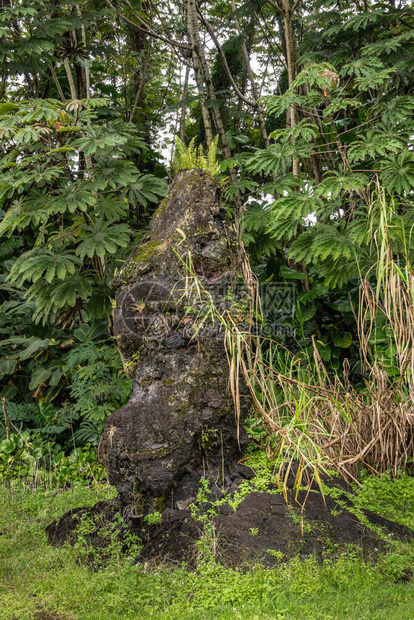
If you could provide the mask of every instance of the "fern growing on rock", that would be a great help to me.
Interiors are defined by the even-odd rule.
[[[218,134],[213,140],[205,154],[202,144],[196,147],[194,137],[187,146],[178,136],[175,136],[175,154],[173,162],[173,169],[175,173],[182,169],[191,169],[198,168],[204,170],[213,177],[219,174],[221,170],[219,162],[217,160]]]

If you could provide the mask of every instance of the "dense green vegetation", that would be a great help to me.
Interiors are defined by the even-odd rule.
[[[202,167],[219,181],[228,218],[241,234],[263,300],[256,343],[224,319],[235,369],[247,363],[246,379],[257,405],[247,425],[255,446],[316,472],[333,467],[363,481],[356,502],[412,527],[413,478],[414,292],[414,98],[413,94],[414,14],[409,0],[346,2],[339,0],[210,0],[200,3],[195,0],[0,0],[0,464],[2,584],[0,618],[31,618],[36,611],[60,612],[80,619],[113,618],[413,618],[412,585],[396,582],[407,562],[395,553],[371,567],[354,554],[316,569],[313,558],[266,571],[260,566],[244,574],[207,563],[198,570],[134,567],[114,541],[110,562],[95,570],[82,560],[82,549],[48,548],[42,528],[57,514],[111,494],[95,451],[108,415],[128,402],[131,384],[113,342],[111,279],[146,231],[170,181],[181,167]],[[271,292],[289,290],[288,298]]]
[[[233,211],[260,283],[292,284],[295,293],[286,317],[275,300],[264,308],[269,334],[300,359],[314,363],[315,348],[330,376],[343,377],[362,393],[373,369],[386,373],[388,386],[398,385],[399,398],[406,398],[413,366],[408,314],[404,326],[396,319],[396,299],[387,307],[392,277],[410,298],[412,253],[413,110],[411,58],[413,51],[413,16],[408,2],[351,4],[344,7],[330,0],[296,3],[263,1],[234,4],[213,2],[198,8],[195,2],[159,3],[155,11],[149,2],[70,1],[57,5],[53,2],[3,2],[1,12],[3,72],[0,103],[1,159],[1,333],[0,382],[5,411],[0,426],[3,453],[13,453],[5,422],[8,416],[13,434],[25,431],[30,444],[45,454],[97,443],[107,415],[128,400],[128,384],[111,341],[111,278],[147,228],[152,212],[166,192],[167,180],[179,166],[204,165],[221,180],[230,218]],[[412,454],[379,465],[379,469],[403,467]],[[203,47],[202,33],[212,42]],[[361,298],[361,282],[368,285]],[[165,148],[173,151],[166,162]]]

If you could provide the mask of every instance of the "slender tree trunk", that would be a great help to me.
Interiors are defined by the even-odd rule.
[[[270,145],[270,144],[264,120],[263,112],[259,103],[259,96],[254,75],[251,66],[249,53],[246,46],[245,42],[243,40],[242,46],[242,50],[244,58],[246,63],[247,73],[251,84],[253,96],[255,102],[260,129],[267,149]],[[238,19],[236,17],[235,21],[235,25],[239,36],[241,36],[241,30]],[[231,0],[232,10],[235,12],[236,8],[234,0]]]
[[[293,32],[292,21],[292,12],[290,2],[290,0],[282,0],[283,17],[285,36],[286,52],[287,64],[289,87],[291,87],[296,76],[296,43]]]
[[[60,84],[53,65],[52,61],[49,61],[49,65],[50,71],[57,89],[63,104],[66,104],[66,99],[62,88]],[[46,15],[47,20],[51,19],[51,15]],[[44,4],[41,0],[39,5],[44,6]]]
[[[211,75],[201,42],[199,33],[196,0],[187,0],[187,20],[190,43],[192,46],[193,62],[198,64],[201,74],[201,82],[205,84],[205,88],[208,99],[213,102],[217,101],[214,91]],[[212,115],[216,130],[219,135],[220,144],[224,158],[226,159],[231,157],[231,151],[229,147],[225,129],[221,113],[218,107],[212,105]],[[211,142],[213,138],[211,132]]]
[[[274,0],[267,0],[267,3],[273,7],[279,15],[278,20],[280,24],[280,16],[283,21],[283,26],[284,36],[282,36],[282,48],[285,54],[287,67],[289,88],[291,88],[296,76],[297,69],[296,64],[296,41],[293,30],[292,19],[295,10],[301,0],[295,0],[291,6],[291,0],[281,0],[281,6]],[[297,125],[297,114],[296,107],[293,103],[288,110],[287,115],[287,123],[292,129]],[[299,161],[294,159],[292,163],[292,171],[295,177],[299,177]]]
[[[286,50],[286,55],[288,75],[288,80],[289,88],[291,88],[296,76],[296,43],[293,32],[292,21],[292,8],[289,0],[282,0],[282,7],[285,36]],[[296,107],[293,103],[289,108],[290,114],[290,125],[292,129],[297,125],[297,116]],[[292,171],[294,176],[299,177],[299,162],[295,158],[292,163]]]
[[[69,62],[69,59],[66,55],[63,61],[63,62],[67,76],[68,81],[71,95],[71,99],[73,100],[77,99],[76,87],[75,84],[71,70]]]
[[[90,100],[90,79],[89,62],[87,57],[85,57],[84,62],[85,63],[84,70],[85,89],[86,99]],[[87,43],[86,30],[84,25],[82,23],[81,28],[81,35],[82,39],[83,47],[86,53]],[[79,5],[76,5],[76,10],[79,17],[82,17],[82,13]]]
[[[63,103],[66,104],[66,100],[64,95],[63,90],[60,84],[54,68],[52,62],[49,62],[49,67],[54,81],[60,97]]]
[[[75,85],[69,62],[69,58],[66,56],[64,59],[64,65],[68,79],[70,89],[71,93],[71,100],[77,100],[77,94]],[[88,170],[92,169],[92,157],[89,155],[85,157],[85,163]]]
[[[4,97],[6,90],[7,84],[8,72],[6,71],[4,71],[2,75],[2,77],[0,87],[0,100]]]
[[[194,72],[199,94],[200,104],[206,137],[207,145],[209,147],[213,140],[213,132],[211,120],[209,112],[205,106],[206,93],[205,92],[205,85],[203,79],[203,70],[200,55],[201,42],[199,36],[195,2],[192,0],[186,0],[185,4],[187,20],[187,31],[188,37],[192,50],[192,59]]]
[[[180,122],[179,136],[181,141],[184,142],[185,136],[185,123],[187,106],[184,101],[181,109]],[[184,83],[182,95],[182,99],[185,100],[188,94],[188,87],[190,68],[187,64]]]
[[[130,122],[132,122],[134,118],[137,107],[140,100],[148,71],[151,54],[152,48],[152,39],[150,38],[148,42],[148,48],[145,61],[144,67],[143,67],[140,80],[136,94],[129,118]]]

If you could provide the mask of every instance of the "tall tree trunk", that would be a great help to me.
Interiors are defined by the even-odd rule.
[[[73,100],[77,99],[76,87],[75,84],[71,70],[68,56],[65,56],[63,62],[67,76],[68,81],[71,95],[71,99]]]
[[[250,56],[246,45],[244,41],[242,43],[242,50],[246,65],[247,71],[248,76],[251,84],[254,100],[256,104],[257,115],[261,132],[267,149],[270,145],[270,144],[264,120],[263,112],[259,103],[259,96],[254,75],[251,66],[250,60]],[[235,20],[235,25],[239,36],[241,37],[241,30],[239,22],[237,18]],[[232,7],[233,13],[236,9],[234,0],[231,0]]]
[[[7,85],[8,71],[4,70],[6,71],[3,71],[1,80],[0,89],[0,101],[4,96],[6,91]]]
[[[229,147],[222,116],[219,108],[213,103],[217,101],[215,94],[209,66],[204,53],[204,49],[201,43],[199,32],[196,0],[186,0],[187,16],[187,24],[189,39],[192,49],[193,63],[199,67],[199,73],[198,78],[205,89],[208,98],[213,104],[211,110],[214,123],[216,130],[219,135],[220,144],[224,159],[231,158],[231,151]],[[213,137],[211,132],[211,142]]]
[[[296,76],[297,69],[296,64],[296,41],[293,30],[292,19],[294,13],[300,1],[301,0],[295,0],[291,6],[291,0],[281,0],[281,6],[274,0],[267,0],[267,3],[270,4],[283,19],[283,25],[284,37],[282,37],[282,47],[285,53],[287,67],[289,88],[291,88]],[[292,129],[297,125],[297,114],[296,107],[293,103],[289,108],[287,116],[287,123]],[[294,159],[292,163],[292,171],[295,177],[299,177],[299,161]]]
[[[144,66],[142,70],[140,80],[134,101],[130,114],[129,121],[132,122],[134,118],[137,107],[141,97],[145,82],[149,66],[152,48],[152,40],[153,39],[149,38],[147,52]]]
[[[208,148],[214,139],[212,125],[210,115],[205,105],[206,96],[205,85],[203,79],[203,69],[200,56],[201,42],[199,37],[198,26],[196,11],[194,0],[186,0],[185,5],[187,21],[187,30],[188,38],[192,49],[191,56],[192,54],[193,67],[198,90],[203,121],[207,144]]]
[[[85,57],[84,62],[84,72],[85,91],[86,99],[89,100],[90,98],[90,80],[89,61],[87,57]],[[81,23],[81,36],[84,50],[86,53],[87,45],[86,30],[84,25]],[[82,13],[80,8],[77,3],[76,8],[77,13],[80,18],[82,17]]]
[[[51,61],[49,63],[49,67],[56,87],[58,91],[60,97],[63,103],[66,104],[66,101],[63,90],[61,86],[57,76],[53,65]]]
[[[184,101],[181,109],[180,122],[179,136],[181,141],[184,142],[185,136],[185,125],[186,111],[187,107]],[[190,67],[188,64],[186,67],[185,77],[182,95],[182,99],[185,100],[188,94],[188,85],[189,79]]]
[[[282,0],[282,6],[285,36],[286,50],[286,55],[288,75],[288,80],[289,88],[291,88],[296,76],[296,42],[293,31],[292,22],[292,8],[289,0]],[[292,104],[289,109],[290,111],[290,125],[292,129],[296,126],[297,120],[296,104]],[[292,163],[292,171],[294,176],[299,177],[299,160],[294,159]]]
[[[68,79],[71,95],[71,100],[77,100],[77,94],[75,85],[69,62],[69,58],[66,56],[63,62],[66,72]],[[85,162],[87,170],[91,170],[93,165],[92,161],[92,157],[89,155],[85,155]],[[82,135],[84,135],[83,133],[82,131]]]

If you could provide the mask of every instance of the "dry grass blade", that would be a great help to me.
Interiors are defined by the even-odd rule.
[[[282,465],[277,479],[284,490],[294,461],[296,465],[296,485],[300,484],[304,473],[310,472],[316,481],[320,481],[320,474],[333,467],[345,477],[356,480],[361,465],[378,474],[388,471],[395,475],[414,457],[414,415],[413,396],[414,374],[414,345],[413,276],[406,265],[404,272],[398,267],[388,249],[382,248],[380,286],[375,292],[367,280],[361,281],[359,311],[357,317],[361,353],[367,374],[366,393],[359,393],[350,384],[348,378],[349,365],[345,361],[343,379],[329,377],[315,343],[313,365],[303,369],[298,358],[286,351],[282,360],[273,354],[272,348],[278,348],[278,344],[252,334],[237,335],[237,348],[243,347],[231,367],[233,374],[239,362],[243,378],[249,388],[256,410],[261,416],[269,438],[268,448],[271,455],[281,457]],[[379,363],[370,343],[378,328],[375,322],[378,312],[382,313],[391,334],[391,341],[395,343],[399,378],[393,380]],[[244,273],[252,299],[250,305],[253,314],[260,314],[260,303],[257,286],[246,256],[244,267]],[[229,329],[227,340],[236,338],[234,323]]]
[[[361,466],[377,474],[388,471],[395,475],[414,457],[414,407],[413,403],[414,375],[414,274],[407,263],[402,270],[384,243],[379,254],[376,282],[380,284],[375,291],[366,278],[361,281],[358,312],[356,316],[361,355],[367,376],[365,393],[357,392],[348,380],[349,364],[345,361],[342,378],[329,376],[314,341],[312,363],[303,366],[300,359],[269,338],[260,336],[256,318],[262,315],[257,281],[251,269],[248,257],[244,252],[243,269],[248,311],[244,310],[245,322],[240,325],[240,308],[236,308],[236,320],[228,309],[222,314],[191,268],[191,259],[186,262],[193,283],[186,286],[208,305],[210,319],[219,321],[225,331],[225,343],[230,372],[229,385],[234,402],[237,420],[240,424],[240,382],[247,386],[255,409],[267,433],[267,451],[269,456],[278,457],[281,464],[276,478],[285,495],[289,476],[294,470],[295,486],[315,480],[322,490],[321,474],[326,474],[329,469],[336,469],[342,476],[356,481]],[[390,340],[394,347],[398,377],[390,376],[372,344],[379,329],[378,316],[382,325],[386,324]]]

